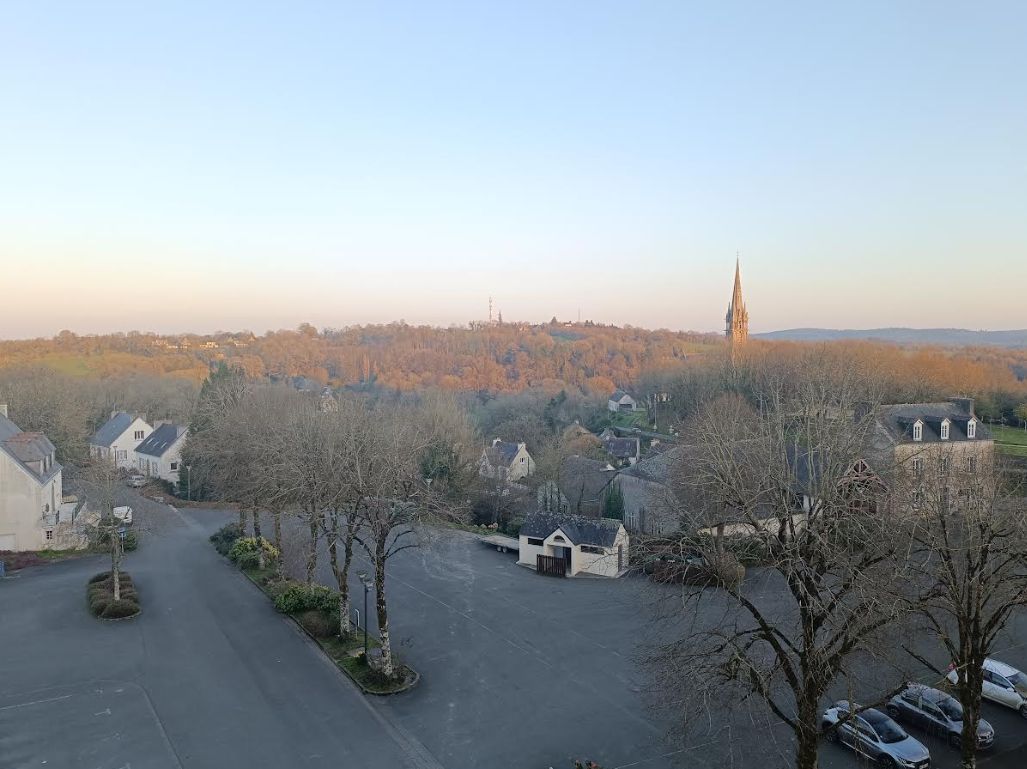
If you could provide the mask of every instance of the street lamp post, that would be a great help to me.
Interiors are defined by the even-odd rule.
[[[357,575],[364,589],[364,614],[363,618],[364,630],[364,654],[365,660],[369,665],[368,656],[368,596],[370,583],[366,572],[361,572]]]
[[[191,501],[191,464],[186,466],[187,472],[187,501]],[[179,491],[180,494],[180,488]]]

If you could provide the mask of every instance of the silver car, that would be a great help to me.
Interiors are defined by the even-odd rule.
[[[910,683],[903,691],[892,698],[886,708],[888,715],[906,725],[912,725],[942,736],[955,748],[961,748],[963,723],[963,710],[961,705],[956,699],[941,691],[918,683]],[[994,728],[986,720],[980,719],[978,723],[977,736],[977,746],[981,749],[992,747],[995,736]]]
[[[825,711],[821,722],[827,741],[839,742],[885,767],[896,769],[927,769],[930,765],[930,753],[924,745],[909,735],[892,719],[880,711],[870,708],[858,712],[858,706],[845,701],[839,701]]]

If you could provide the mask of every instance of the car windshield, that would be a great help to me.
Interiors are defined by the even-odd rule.
[[[898,742],[904,740],[908,736],[897,723],[890,718],[879,711],[871,709],[863,713],[863,717],[873,728],[883,743],[888,744]]]
[[[960,703],[952,697],[945,697],[938,701],[937,705],[946,717],[953,721],[962,721],[963,715],[963,711]]]
[[[1027,675],[1021,672],[1017,671],[1005,676],[1008,681],[1016,687],[1022,689],[1027,689]]]

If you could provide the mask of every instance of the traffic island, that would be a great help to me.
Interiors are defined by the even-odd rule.
[[[99,619],[111,621],[129,619],[141,613],[141,607],[138,593],[130,575],[125,572],[120,572],[118,581],[119,597],[115,599],[114,590],[114,582],[110,572],[103,572],[92,577],[87,585],[87,602],[90,612]]]

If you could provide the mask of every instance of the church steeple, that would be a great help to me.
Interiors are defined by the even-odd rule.
[[[748,337],[748,315],[745,306],[742,291],[740,273],[740,260],[736,255],[736,269],[732,297],[727,309],[725,335],[733,345],[744,343]]]

